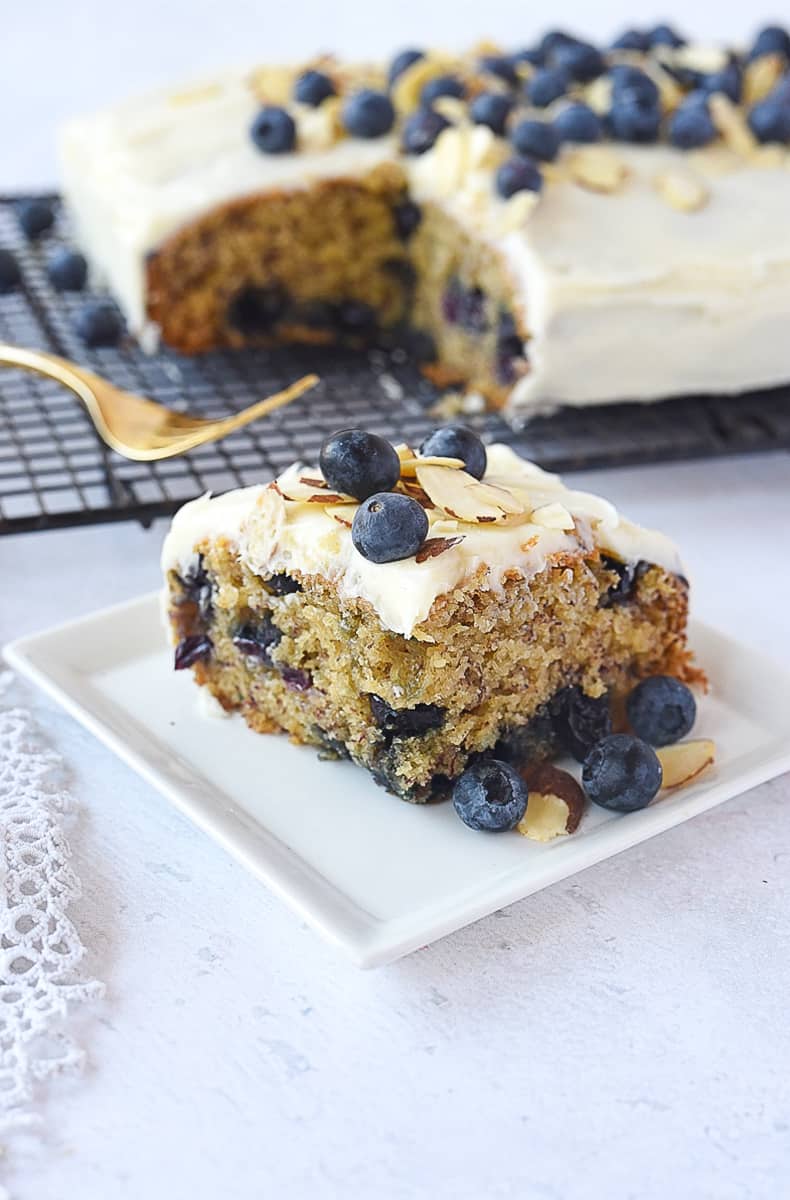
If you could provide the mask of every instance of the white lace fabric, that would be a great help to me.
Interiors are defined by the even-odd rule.
[[[63,824],[74,802],[62,783],[62,760],[45,747],[31,714],[20,707],[0,708],[0,1000],[0,1139],[5,1143],[13,1131],[34,1129],[41,1121],[34,1107],[36,1083],[55,1074],[81,1068],[85,1055],[67,1031],[70,1006],[100,997],[105,989],[98,982],[81,978],[78,969],[85,950],[68,913],[69,904],[80,895],[80,883],[69,862],[71,855]],[[0,675],[0,706],[10,678]]]

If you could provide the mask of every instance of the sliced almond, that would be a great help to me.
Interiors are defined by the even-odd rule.
[[[542,506],[534,510],[531,515],[531,522],[547,528],[570,531],[575,528],[574,518],[568,510],[561,504],[556,501]]]
[[[727,145],[736,153],[747,156],[752,153],[757,145],[757,141],[750,129],[743,111],[724,93],[715,93],[709,97],[709,110],[714,124]]]
[[[415,560],[419,565],[429,559],[437,557],[453,547],[463,541],[463,535],[450,538],[440,537],[430,537],[425,540],[415,556]]]
[[[628,169],[625,164],[614,151],[605,146],[591,145],[577,148],[568,156],[567,165],[571,178],[578,184],[586,189],[601,193],[614,193],[623,187],[628,176]]]
[[[783,55],[777,54],[766,54],[754,59],[748,63],[744,71],[743,80],[743,102],[745,106],[749,107],[765,98],[774,88],[786,70],[786,63]]]
[[[497,231],[503,235],[519,230],[526,224],[539,202],[539,193],[534,191],[520,191],[505,201],[499,206],[496,217]]]
[[[393,446],[402,464],[405,461],[416,459],[416,452],[405,443],[400,443]]]
[[[357,509],[349,505],[341,505],[331,504],[324,507],[324,514],[338,523],[350,529],[353,523],[353,518]]]
[[[661,198],[675,210],[683,212],[694,212],[704,207],[709,199],[708,189],[702,181],[688,171],[674,168],[660,173],[655,177],[655,185]]]
[[[492,486],[481,482],[462,470],[420,464],[416,469],[417,481],[434,504],[450,516],[462,521],[481,523],[501,521],[508,515],[524,513],[523,507],[506,489]]]
[[[548,762],[543,762],[521,771],[529,792],[527,807],[524,816],[517,826],[518,832],[538,842],[548,842],[557,837],[573,833],[579,826],[586,804],[585,795],[580,785],[571,775]]]
[[[257,98],[266,103],[284,105],[290,103],[295,73],[293,67],[266,66],[255,69],[250,78],[250,85]]]
[[[358,502],[354,497],[332,492],[321,476],[304,474],[297,468],[290,468],[275,480],[272,486],[286,501],[326,505],[331,504],[357,504]]]
[[[776,143],[756,145],[750,157],[750,165],[765,169],[778,169],[786,166],[788,162],[788,154],[785,147]]]
[[[662,788],[667,789],[686,786],[700,777],[715,762],[715,743],[707,738],[678,743],[657,749],[656,754],[661,764],[663,773]]]
[[[304,151],[328,149],[342,137],[343,129],[341,115],[342,100],[340,96],[330,96],[317,107],[305,107],[299,112],[297,122],[299,148]]]
[[[611,77],[603,74],[586,87],[584,97],[587,104],[599,116],[606,116],[611,109],[613,85]]]
[[[415,477],[417,466],[440,466],[455,469],[464,469],[464,461],[455,457],[427,456],[421,457],[414,455],[412,458],[401,458],[401,472],[404,477]]]
[[[451,122],[459,122],[465,119],[467,114],[466,102],[461,98],[450,96],[439,96],[430,106]]]

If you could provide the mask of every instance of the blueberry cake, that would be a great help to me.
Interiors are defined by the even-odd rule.
[[[663,674],[688,682],[700,676],[686,643],[688,587],[674,546],[664,535],[637,527],[600,497],[572,489],[501,444],[486,447],[465,427],[451,424],[431,435],[417,451],[359,430],[342,430],[323,443],[319,466],[293,465],[273,482],[187,503],[175,516],[162,553],[176,669],[191,668],[197,682],[257,732],[283,732],[332,756],[350,757],[398,797],[419,802],[440,796],[467,768],[489,760],[535,763],[563,749],[582,761],[592,746],[612,732],[610,708],[643,677]]]
[[[514,419],[539,408],[707,392],[736,392],[790,380],[790,221],[790,73],[790,35],[771,26],[740,50],[688,44],[668,26],[627,32],[604,49],[555,31],[533,46],[509,51],[489,44],[463,56],[418,49],[401,52],[385,66],[348,65],[332,58],[226,74],[199,86],[136,101],[69,124],[62,139],[63,185],[79,239],[97,277],[109,283],[134,333],[190,353],[254,343],[401,343],[439,384],[466,384]]]

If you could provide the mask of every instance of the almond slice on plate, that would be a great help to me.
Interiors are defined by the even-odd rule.
[[[516,828],[522,835],[539,842],[548,842],[557,837],[573,833],[578,827],[585,809],[586,801],[584,793],[578,782],[568,773],[545,761],[520,771],[530,793],[524,816]]]
[[[523,513],[523,507],[506,489],[482,483],[463,470],[421,464],[416,467],[417,481],[433,503],[451,517],[471,523],[487,523],[501,521],[507,516]]]
[[[658,748],[656,753],[661,764],[663,773],[662,789],[678,788],[689,784],[701,776],[715,762],[715,743],[708,739],[699,739]]]

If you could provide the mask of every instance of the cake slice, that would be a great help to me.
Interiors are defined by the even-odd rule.
[[[323,445],[320,467],[295,465],[273,482],[187,503],[175,516],[162,553],[176,670],[189,668],[226,710],[239,712],[254,731],[287,733],[297,742],[315,745],[327,756],[349,757],[403,799],[420,802],[441,795],[469,763],[490,752],[517,763],[540,760],[564,748],[582,759],[593,743],[610,731],[609,702],[623,696],[640,677],[664,673],[686,681],[699,677],[686,643],[688,587],[675,547],[666,536],[631,523],[603,498],[571,489],[503,444],[486,448],[469,430],[451,425],[431,436],[418,453],[359,430],[342,431]]]

